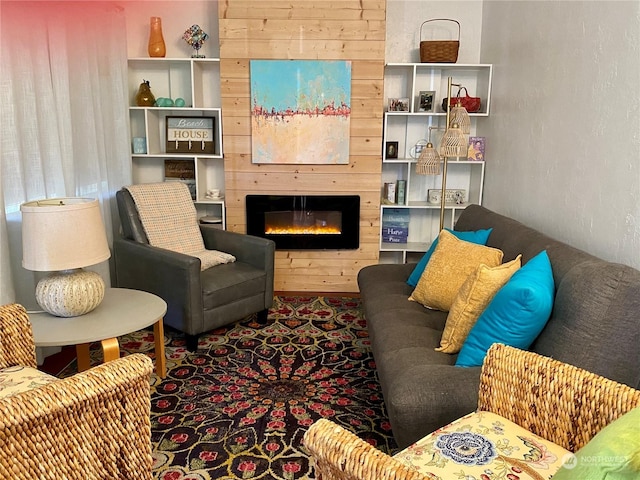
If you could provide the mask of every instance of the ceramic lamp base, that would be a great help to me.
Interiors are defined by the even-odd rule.
[[[39,281],[36,290],[36,300],[43,310],[53,315],[61,317],[73,317],[85,314],[96,308],[102,301],[104,297],[105,287],[102,277],[97,273],[80,269],[76,269],[53,273]]]

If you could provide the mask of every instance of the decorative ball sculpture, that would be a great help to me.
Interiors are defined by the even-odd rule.
[[[185,31],[182,38],[197,51],[190,57],[195,58],[204,58],[206,55],[200,55],[199,52],[204,43],[210,36],[202,30],[199,25],[193,25]]]

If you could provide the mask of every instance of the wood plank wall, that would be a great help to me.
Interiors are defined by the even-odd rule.
[[[239,232],[246,232],[245,194],[357,194],[361,196],[360,246],[359,250],[315,251],[276,251],[275,289],[279,291],[358,292],[356,277],[361,267],[378,262],[384,67],[386,0],[292,0],[219,0],[222,113],[225,172],[225,193],[227,204],[227,229]],[[251,164],[250,89],[249,59],[352,60],[352,108],[349,165],[281,165]]]

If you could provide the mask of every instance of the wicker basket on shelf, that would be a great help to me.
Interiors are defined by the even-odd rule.
[[[455,63],[458,57],[460,34],[460,23],[452,19],[431,19],[422,23],[420,30],[420,60],[424,63]],[[448,21],[457,23],[458,29],[458,40],[422,40],[423,27],[428,23],[436,21]]]

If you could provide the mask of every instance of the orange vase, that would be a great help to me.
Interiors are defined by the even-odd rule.
[[[166,52],[166,48],[162,32],[162,23],[160,17],[151,17],[150,22],[150,33],[148,47],[148,53],[150,57],[165,57]]]

